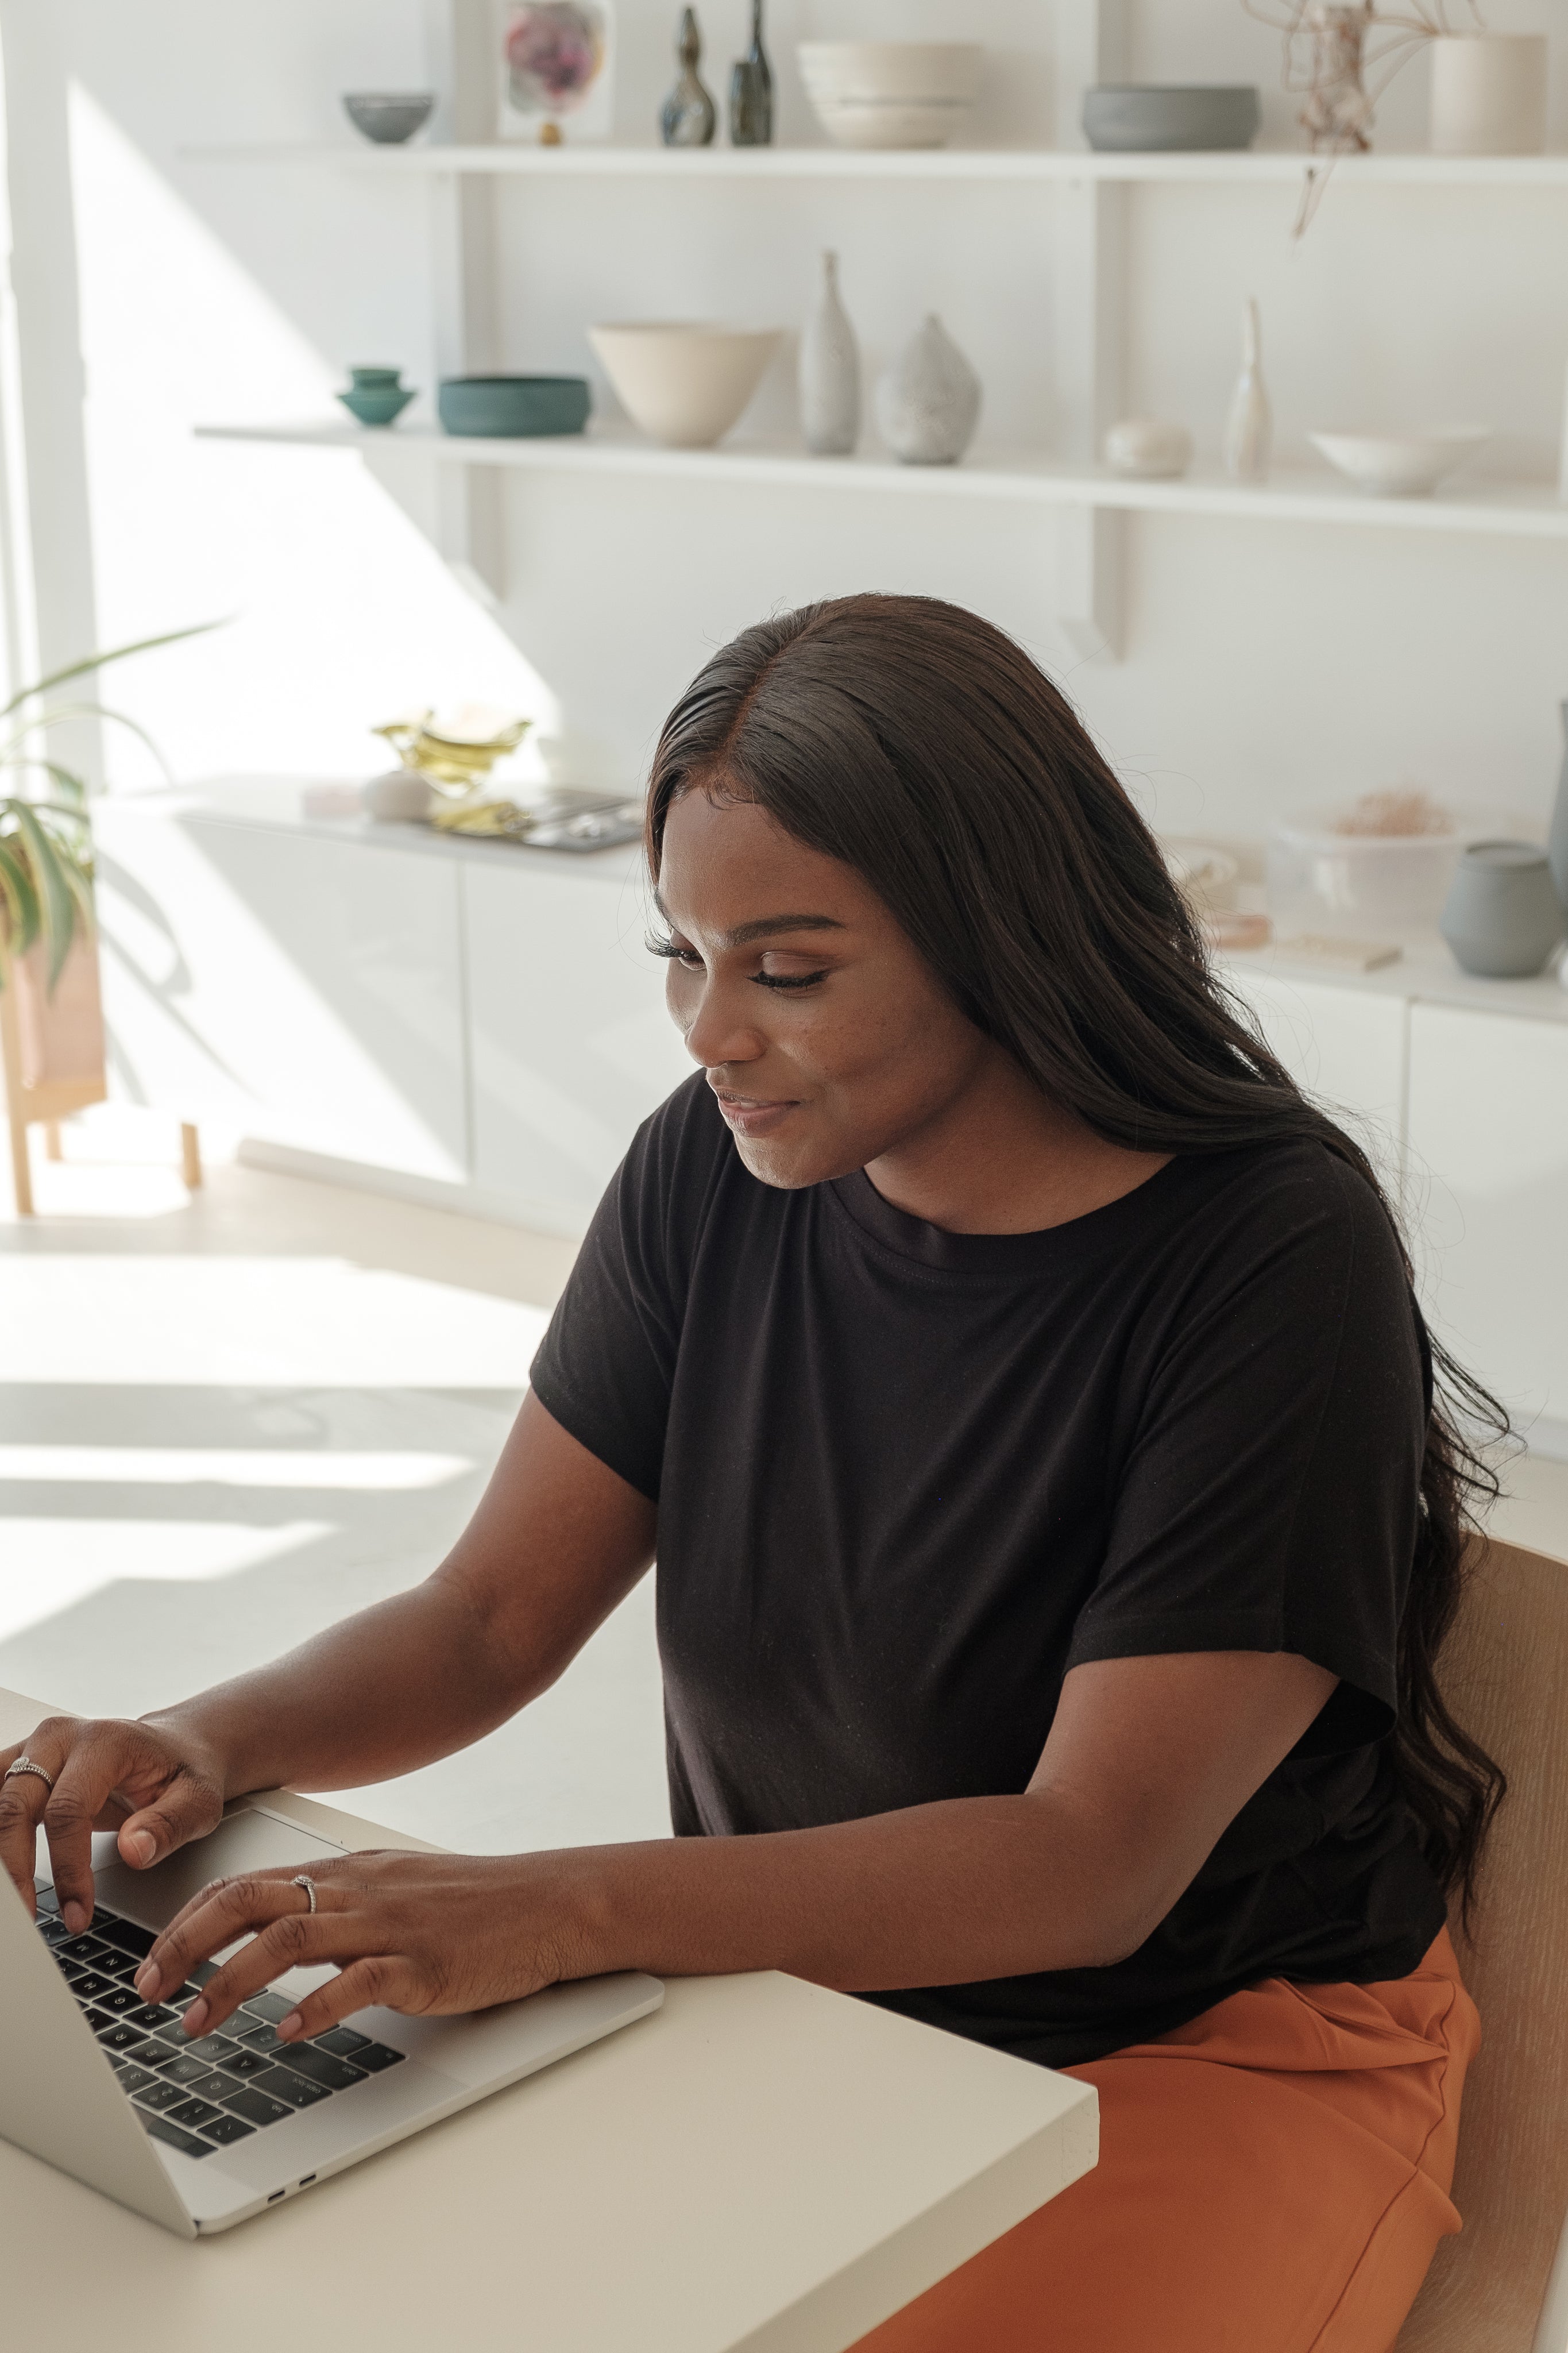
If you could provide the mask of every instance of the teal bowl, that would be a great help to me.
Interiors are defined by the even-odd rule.
[[[511,438],[571,435],[583,431],[591,409],[588,380],[572,376],[474,376],[442,380],[437,402],[441,424],[448,435]]]

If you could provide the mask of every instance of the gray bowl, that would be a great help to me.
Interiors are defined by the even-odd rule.
[[[1545,850],[1533,843],[1500,839],[1471,843],[1464,851],[1439,920],[1439,929],[1464,971],[1486,977],[1529,977],[1540,975],[1564,932],[1564,911],[1555,893]]]
[[[353,125],[374,143],[398,144],[405,142],[426,123],[436,103],[432,93],[345,93],[341,100]]]
[[[1240,151],[1249,147],[1262,120],[1258,90],[1253,86],[1101,86],[1085,91],[1081,123],[1090,148],[1100,152]]]
[[[450,435],[489,438],[524,438],[568,435],[583,432],[592,406],[587,379],[573,376],[474,376],[442,380],[437,389],[437,410],[443,428]]]

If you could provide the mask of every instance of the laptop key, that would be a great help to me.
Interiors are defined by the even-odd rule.
[[[356,2067],[372,2073],[381,2072],[403,2061],[406,2054],[389,2046],[370,2042],[353,2054],[353,2063]]]
[[[140,2119],[148,2136],[173,2147],[182,2153],[194,2158],[202,2158],[214,2153],[211,2144],[197,2138],[192,2134],[174,2126],[166,2119],[156,2116],[143,2114]]]
[[[188,2096],[183,2103],[168,2111],[170,2120],[188,2129],[200,2126],[210,2121],[221,2112],[211,2104],[195,2096]]]
[[[157,2115],[182,2103],[187,2094],[183,2085],[154,2080],[151,2086],[132,2097],[137,2107]]]
[[[155,1933],[116,1916],[100,1915],[94,1933],[106,1942],[116,1947],[140,1963],[151,1951],[157,1939]]]
[[[157,2087],[160,2081],[155,2074],[132,2062],[121,2060],[115,2063],[116,2073],[121,2088],[129,2098]],[[171,2092],[176,2087],[170,2087]]]
[[[339,2058],[354,2059],[359,2052],[371,2047],[371,2039],[343,2025],[339,2025],[312,2038],[316,2047],[326,2051]]]
[[[302,2110],[331,2096],[331,2090],[287,2068],[273,2065],[254,2080],[254,2088],[287,2104],[291,2108]]]
[[[192,2057],[176,2055],[171,2063],[161,2067],[159,2071],[162,2081],[188,2087],[211,2071],[203,2061]]]
[[[214,2033],[191,2040],[185,2046],[188,2055],[201,2060],[208,2066],[216,2065],[239,2048],[236,2042],[220,2033]]]
[[[131,1988],[121,1985],[112,1985],[107,1992],[97,1998],[96,2006],[118,2017],[122,2017],[142,2007],[140,1999]]]
[[[255,2126],[234,2116],[221,2115],[202,2128],[205,2138],[221,2147],[230,2145],[239,2139],[252,2135]]]
[[[114,1979],[89,1968],[85,1974],[74,1980],[72,1989],[79,2000],[96,2000],[99,1996],[109,1993],[114,1986]]]
[[[120,2022],[110,2015],[84,2005],[82,2014],[95,2035],[117,2026]]]
[[[47,1912],[58,1915],[59,1910],[58,1899],[52,1885],[47,1882],[35,1881],[35,1897],[37,1909],[40,1914]]]
[[[270,1990],[265,1990],[247,1998],[242,2007],[256,2018],[275,2026],[298,2007],[297,2002]]]
[[[69,1939],[69,1932],[62,1920],[53,1914],[41,1914],[37,1924],[39,1931],[46,1942],[53,1947],[57,1947]]]
[[[58,1948],[65,1957],[87,1964],[95,1963],[106,1957],[112,1949],[89,1934],[83,1932],[68,1938]]]
[[[137,2029],[117,2019],[99,2037],[100,2047],[109,2052],[139,2051],[145,2039]]]
[[[284,2047],[272,2026],[264,2022],[247,2031],[238,2037],[241,2046],[252,2052],[266,2056],[273,2056]]]
[[[252,2085],[236,2085],[231,2088],[224,2101],[225,2107],[231,2113],[239,2116],[254,2126],[264,2126],[285,2119],[295,2113],[291,2105],[274,2098]]]
[[[138,2025],[143,2031],[151,2033],[162,2028],[178,2022],[178,2012],[161,2005],[145,2004],[126,2013],[128,2022]]]
[[[244,2079],[251,2078],[268,2070],[270,2063],[260,2052],[240,2048],[221,2062],[225,2073],[230,2076]]]
[[[365,2079],[359,2069],[308,2043],[282,2046],[277,2055],[278,2063],[312,2080],[331,2091],[342,2090]]]
[[[214,2070],[209,2071],[186,2087],[189,2096],[216,2104],[221,2104],[237,2088],[232,2079]]]

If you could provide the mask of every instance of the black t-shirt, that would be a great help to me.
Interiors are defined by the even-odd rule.
[[[1023,1791],[1037,1767],[1068,1669],[1106,1657],[1226,1650],[1300,1652],[1342,1679],[1313,1725],[1226,1831],[1194,1883],[1140,1949],[1114,1965],[877,1994],[887,2006],[1048,2064],[1083,2061],[1174,2027],[1249,1982],[1390,1979],[1415,1968],[1445,1915],[1390,1767],[1396,1633],[1413,1553],[1428,1394],[1425,1346],[1387,1219],[1365,1184],[1319,1145],[1296,1143],[1175,1159],[1123,1199],[1054,1229],[1016,1236],[952,1235],[889,1207],[864,1175],[786,1192],[749,1175],[699,1073],[645,1124],[603,1202],[533,1367],[534,1390],[563,1427],[658,1506],[658,1606],[673,1824],[679,1835],[796,1830],[941,1799]]]

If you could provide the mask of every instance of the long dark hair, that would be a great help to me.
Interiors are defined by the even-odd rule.
[[[681,793],[699,788],[754,801],[803,844],[851,866],[876,892],[970,1021],[1005,1047],[1047,1094],[1110,1141],[1140,1151],[1197,1152],[1313,1138],[1354,1169],[1382,1202],[1397,1237],[1398,1219],[1364,1151],[1300,1091],[1211,971],[1201,934],[1151,834],[1066,700],[1018,645],[975,615],[933,599],[866,595],[803,608],[745,630],[708,662],[668,719],[654,760],[647,818],[648,862],[658,877],[667,812]],[[1497,1480],[1468,1432],[1507,1433],[1506,1417],[1478,1383],[1433,1343],[1436,1388],[1422,1469],[1418,1535],[1399,1638],[1394,1765],[1432,1869],[1468,1917],[1483,1841],[1507,1785],[1501,1770],[1447,1710],[1436,1676],[1438,1658],[1462,1599],[1479,1500],[1496,1497]]]

